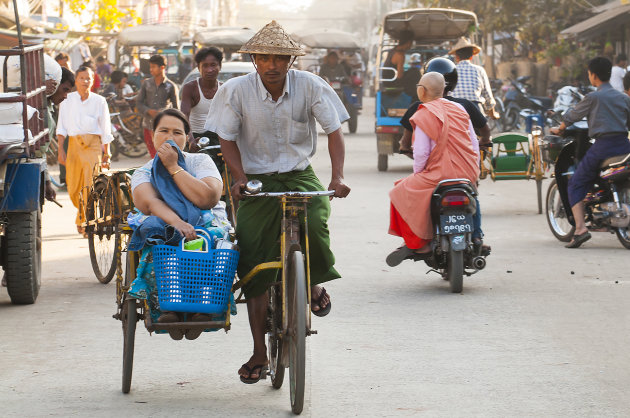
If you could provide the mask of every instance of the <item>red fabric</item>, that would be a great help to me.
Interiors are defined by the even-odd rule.
[[[144,128],[144,140],[148,150],[151,157],[152,158],[154,158],[156,154],[156,151],[154,147],[153,140],[152,138],[153,134],[152,130]]]
[[[397,211],[393,204],[390,204],[390,223],[389,232],[394,235],[401,236],[404,240],[407,247],[411,249],[420,249],[429,243],[429,240],[422,239],[415,235],[411,229]]]
[[[412,126],[420,126],[430,139],[436,144],[430,155],[422,172],[415,173],[397,182],[394,188],[390,192],[390,199],[397,211],[416,236],[426,240],[433,239],[433,227],[430,216],[430,204],[432,193],[440,180],[451,178],[466,178],[475,184],[479,173],[479,165],[476,152],[474,151],[468,129],[470,121],[468,114],[456,104],[441,98],[422,104],[410,120]]]
[[[101,81],[99,76],[97,75],[99,74],[94,73],[94,80],[93,85],[91,89],[92,92],[97,93],[101,85]]]

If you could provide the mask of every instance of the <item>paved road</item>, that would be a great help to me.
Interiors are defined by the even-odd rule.
[[[487,241],[494,247],[485,271],[465,280],[463,295],[448,293],[448,285],[420,263],[408,262],[391,269],[383,261],[388,252],[399,245],[399,239],[387,235],[388,205],[387,193],[394,181],[410,172],[412,163],[403,156],[392,157],[388,173],[377,173],[373,120],[370,108],[361,116],[358,135],[347,135],[346,179],[353,189],[349,199],[334,201],[330,224],[338,268],[344,278],[327,286],[334,304],[330,316],[313,320],[319,334],[308,339],[308,390],[304,416],[628,416],[630,373],[627,349],[630,344],[630,317],[628,313],[630,254],[611,235],[598,234],[580,250],[567,250],[553,238],[542,215],[536,215],[535,183],[526,181],[482,182],[481,197]],[[273,390],[267,381],[247,387],[240,382],[235,372],[249,356],[251,348],[245,308],[234,319],[232,331],[204,335],[197,340],[175,342],[162,335],[150,335],[139,325],[132,391],[128,396],[120,393],[122,342],[121,324],[110,317],[115,311],[114,284],[100,285],[92,275],[86,240],[78,239],[73,227],[74,211],[66,194],[60,196],[64,209],[47,204],[44,213],[43,285],[36,305],[11,306],[5,289],[0,290],[0,402],[1,416],[282,416],[290,414],[287,384],[279,391]],[[324,182],[328,180],[330,166],[323,135],[314,165]]]

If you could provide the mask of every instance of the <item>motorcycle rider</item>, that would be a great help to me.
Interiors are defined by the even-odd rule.
[[[438,72],[428,72],[423,75],[418,84],[418,95],[423,102],[411,118],[411,122],[414,128],[415,145],[413,154],[414,160],[414,173],[398,182],[390,192],[390,224],[389,233],[404,238],[404,244],[387,256],[386,261],[390,267],[396,266],[406,259],[424,259],[432,253],[431,242],[433,235],[433,226],[431,218],[431,202],[433,191],[441,180],[451,178],[464,178],[473,183],[477,181],[479,173],[479,150],[477,140],[469,116],[462,106],[442,97],[445,85],[444,77]]]
[[[334,80],[339,80],[345,83],[348,81],[349,77],[344,66],[339,63],[339,56],[335,51],[331,51],[326,57],[326,61],[322,65],[319,72],[319,76],[330,82]]]
[[[471,62],[473,56],[477,54],[481,51],[480,47],[471,43],[465,38],[461,37],[449,53],[455,56],[458,71],[459,83],[452,93],[452,97],[467,99],[486,110],[487,114],[496,119],[500,117],[494,108],[496,104],[488,78],[484,68]]]
[[[630,97],[614,89],[609,82],[611,76],[612,64],[610,60],[604,57],[597,57],[588,62],[588,77],[591,84],[598,90],[588,94],[571,110],[564,115],[564,121],[557,127],[551,128],[550,132],[558,136],[568,126],[587,116],[590,137],[595,139],[595,143],[590,147],[578,165],[568,184],[569,202],[571,206],[575,222],[575,229],[572,241],[565,246],[569,248],[577,248],[590,239],[591,235],[585,224],[585,214],[583,200],[599,175],[601,162],[608,158],[630,152],[630,142],[628,138],[628,129],[630,129]]]
[[[425,67],[424,72],[437,72],[443,75],[445,80],[445,86],[443,96],[446,99],[461,104],[469,115],[470,119],[479,139],[480,147],[491,146],[490,134],[490,130],[486,119],[477,106],[468,100],[451,97],[450,92],[456,87],[458,80],[458,73],[455,64],[451,61],[445,58],[438,57],[430,60]],[[402,137],[400,141],[400,152],[405,154],[413,159],[413,154],[411,143],[413,130],[410,121],[410,119],[417,110],[421,102],[418,101],[411,104],[400,123],[404,128]],[[473,242],[478,247],[485,247],[483,251],[489,251],[491,247],[483,245],[483,232],[481,228],[481,215],[479,202],[476,197],[477,211],[473,217],[474,229],[472,236]]]

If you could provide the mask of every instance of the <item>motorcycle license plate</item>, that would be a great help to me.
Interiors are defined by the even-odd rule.
[[[440,215],[440,220],[441,232],[446,235],[456,234],[471,233],[473,232],[473,220],[472,214],[454,214],[450,215]]]
[[[332,88],[336,90],[341,89],[341,83],[339,82],[332,82]]]

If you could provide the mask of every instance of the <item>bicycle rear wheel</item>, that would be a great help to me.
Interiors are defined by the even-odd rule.
[[[86,215],[87,221],[96,221],[96,224],[89,226],[87,229],[90,258],[93,270],[99,282],[106,284],[111,281],[115,273],[117,265],[117,252],[120,251],[120,244],[121,234],[117,224],[118,220],[116,216],[117,200],[110,182],[97,180],[88,196]]]
[[[291,408],[293,413],[299,414],[303,411],[305,384],[305,357],[307,302],[306,281],[304,264],[302,252],[297,250],[289,254],[288,263],[289,272],[288,276],[287,289],[288,331],[286,338],[288,342]]]
[[[134,135],[128,135],[124,135],[125,145],[119,147],[120,153],[129,158],[139,158],[147,154],[148,150],[144,142],[144,138]]]

